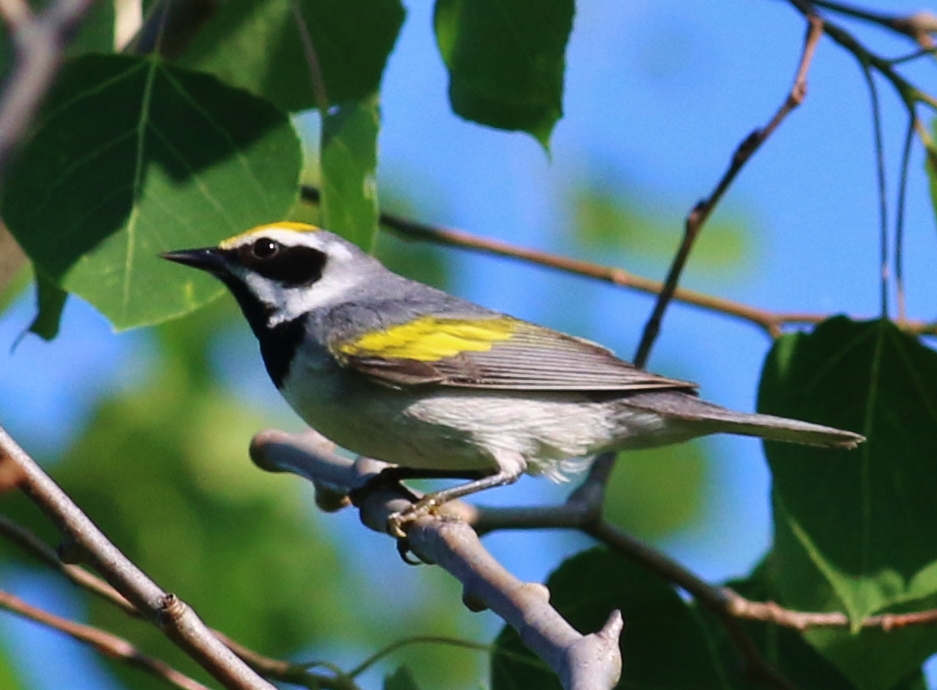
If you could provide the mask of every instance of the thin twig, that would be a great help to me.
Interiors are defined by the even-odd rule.
[[[62,60],[67,42],[89,9],[92,0],[58,0],[35,15],[23,0],[1,0],[0,11],[11,27],[11,37],[16,51],[12,70],[0,95],[0,183],[3,178],[15,153],[33,122],[41,103],[52,83]]]
[[[697,203],[686,219],[684,237],[675,257],[651,315],[646,324],[634,358],[635,365],[643,368],[646,364],[652,347],[659,333],[664,314],[674,294],[691,250],[702,228],[738,174],[759,148],[771,135],[790,112],[803,102],[807,89],[807,74],[818,42],[823,32],[822,23],[816,16],[807,16],[808,26],[801,57],[792,89],[767,126],[752,131],[737,148],[728,168],[709,197]]]
[[[260,677],[215,637],[191,608],[176,596],[161,589],[117,549],[80,509],[4,430],[0,427],[0,483],[9,488],[18,488],[39,507],[62,532],[64,559],[72,561],[83,558],[117,590],[175,643],[227,688],[242,690],[272,690],[272,686]]]
[[[883,136],[881,124],[881,108],[876,84],[869,66],[863,63],[863,72],[869,89],[873,121],[873,133],[876,168],[876,175],[879,209],[880,281],[881,318],[887,318],[889,313],[888,302],[889,273],[888,218],[888,207],[885,158]]]
[[[927,34],[937,32],[937,17],[932,13],[924,11],[909,15],[892,15],[859,8],[849,5],[829,0],[812,0],[812,4],[832,12],[858,19],[877,25],[883,28],[903,34],[927,48],[926,40]]]
[[[78,565],[62,563],[54,549],[40,539],[32,532],[0,514],[0,534],[27,554],[34,557],[62,574],[74,584],[114,605],[131,617],[142,618],[142,614],[117,591],[102,579]],[[241,644],[220,631],[212,629],[212,633],[252,668],[266,678],[326,690],[359,690],[349,674],[338,671],[331,675],[319,674],[309,670],[309,664],[288,662],[263,655]]]
[[[379,223],[405,239],[430,242],[434,244],[505,257],[556,270],[569,274],[597,280],[652,295],[659,295],[663,288],[662,282],[637,275],[617,267],[612,267],[521,246],[500,240],[477,235],[461,230],[432,225],[382,211]],[[828,314],[797,312],[773,312],[735,301],[678,287],[672,297],[676,301],[734,318],[762,328],[773,337],[779,336],[786,325],[817,324],[829,318]],[[909,332],[920,334],[937,334],[937,323],[911,321],[903,325]],[[301,195],[303,200],[310,203],[320,203],[320,191],[313,186],[303,185]]]
[[[492,652],[492,646],[444,636],[419,635],[396,641],[375,652],[348,673],[349,677],[355,677],[366,671],[383,658],[405,647],[418,644],[435,644],[477,651]]]
[[[0,515],[0,533],[24,552],[37,558],[49,567],[58,571],[73,583],[79,586],[121,609],[129,615],[137,617],[141,615],[137,609],[110,584],[77,565],[63,563],[53,549],[30,531],[14,522],[4,515]]]
[[[838,25],[828,20],[823,20],[823,32],[854,56],[861,64],[871,66],[889,81],[913,116],[915,103],[924,103],[933,109],[937,109],[937,98],[922,91],[909,82],[895,70],[891,61],[872,52],[856,39],[847,31]],[[805,17],[815,16],[814,3],[807,0],[786,0]]]
[[[910,118],[906,131],[900,166],[900,171],[895,228],[895,244],[894,249],[896,296],[898,311],[898,323],[904,323],[907,317],[904,277],[904,235],[908,177],[911,151],[914,133],[914,121]]]
[[[315,100],[321,119],[326,117],[330,103],[326,87],[321,64],[309,27],[302,13],[302,9],[298,0],[291,0],[291,9],[296,26],[299,33],[312,84]]]
[[[162,661],[143,654],[136,646],[124,639],[95,627],[68,620],[31,605],[12,594],[0,590],[0,607],[19,615],[64,633],[81,642],[91,646],[104,655],[124,662],[131,666],[138,668],[182,690],[209,690],[206,686],[178,671]]]

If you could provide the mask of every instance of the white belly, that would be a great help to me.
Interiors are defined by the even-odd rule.
[[[494,469],[509,464],[533,474],[545,474],[556,481],[587,466],[587,458],[603,450],[645,447],[682,440],[688,436],[655,413],[630,410],[613,401],[592,401],[574,393],[526,393],[522,392],[429,387],[398,390],[373,383],[356,374],[339,369],[329,357],[304,358],[305,367],[288,376],[283,395],[306,422],[339,445],[351,451],[395,464],[422,469],[465,471]]]

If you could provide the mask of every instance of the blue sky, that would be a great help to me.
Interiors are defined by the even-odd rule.
[[[736,145],[750,130],[767,122],[788,91],[801,49],[805,23],[786,3],[744,0],[709,2],[591,0],[579,4],[567,60],[565,116],[556,127],[549,157],[532,138],[469,124],[451,115],[445,97],[447,76],[434,48],[430,3],[412,3],[383,84],[380,183],[408,188],[428,215],[422,219],[552,251],[573,252],[569,191],[601,170],[654,207],[671,209],[674,234],[682,227],[683,215],[715,185]],[[824,38],[811,68],[808,97],[744,170],[717,213],[747,219],[754,249],[746,270],[725,279],[699,277],[692,287],[769,309],[875,316],[879,312],[878,211],[868,89],[854,59]],[[13,353],[8,347],[30,319],[30,304],[23,302],[0,318],[0,420],[32,451],[53,453],[82,422],[91,400],[115,386],[131,385],[146,363],[147,333],[114,334],[94,311],[72,299],[58,340],[49,345],[28,336]],[[646,297],[508,261],[456,252],[452,291],[490,307],[606,343],[630,359],[653,301]],[[721,579],[746,573],[770,545],[769,480],[758,441],[722,437],[711,442],[716,463],[703,523],[671,538],[663,547],[708,579]],[[770,340],[753,326],[676,304],[669,312],[649,368],[699,381],[705,398],[741,410],[753,410],[757,378]],[[921,151],[912,159],[906,224],[908,305],[911,317],[933,320],[937,242]],[[579,541],[547,533],[496,536],[490,547],[519,577],[541,581]],[[881,83],[892,215],[905,117],[888,88]],[[514,488],[491,493],[485,501],[507,503],[552,499],[562,494],[546,483],[526,480]],[[236,393],[257,396],[288,413],[265,378],[258,359],[240,374]],[[910,46],[866,27],[856,33],[889,57],[910,52]],[[587,258],[635,269],[648,268],[618,253]],[[877,9],[905,14],[917,9],[916,3],[876,2]],[[221,369],[250,355],[236,348],[218,360]],[[934,65],[909,70],[927,84]],[[361,529],[349,519],[338,529]]]

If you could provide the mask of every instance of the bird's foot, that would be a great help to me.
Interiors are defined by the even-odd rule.
[[[406,539],[407,535],[405,528],[411,523],[421,517],[434,514],[436,509],[444,502],[438,500],[434,494],[429,494],[406,508],[391,514],[387,519],[387,532],[392,536],[398,539]]]

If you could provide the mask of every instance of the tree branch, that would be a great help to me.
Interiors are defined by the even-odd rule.
[[[664,314],[674,294],[692,248],[702,228],[740,171],[748,161],[777,128],[790,112],[802,103],[807,91],[806,77],[819,39],[822,35],[822,23],[814,16],[807,16],[808,27],[800,60],[792,89],[769,123],[763,128],[754,130],[739,144],[726,171],[709,197],[697,203],[686,219],[683,241],[676,254],[653,311],[647,322],[634,358],[635,365],[643,368],[646,364],[651,350],[659,332]]]
[[[501,240],[476,235],[463,230],[442,227],[424,223],[387,212],[380,212],[380,224],[406,240],[425,242],[509,258],[573,275],[597,280],[652,295],[659,295],[663,289],[663,283],[621,269],[516,245]],[[800,324],[817,324],[829,318],[828,314],[801,312],[774,312],[727,299],[677,287],[673,295],[673,300],[741,320],[764,329],[772,337],[779,336],[785,326]],[[937,324],[911,320],[901,325],[910,332],[918,334],[937,334]],[[316,204],[320,202],[320,191],[312,185],[302,185],[301,196],[304,201]]]
[[[30,531],[0,514],[0,534],[27,554],[36,558],[44,564],[61,573],[74,584],[115,606],[131,617],[142,618],[141,613],[113,587],[97,576],[74,564],[63,564],[54,550]],[[332,675],[317,673],[309,670],[310,663],[296,663],[265,656],[241,644],[220,631],[212,629],[212,633],[259,674],[270,679],[326,690],[360,690],[352,679],[361,672],[357,669],[347,673],[337,671]]]
[[[0,95],[0,184],[13,157],[33,122],[42,100],[53,82],[62,59],[67,42],[87,12],[92,0],[58,0],[35,15],[25,0],[0,0],[0,12],[10,28],[15,54],[12,70]]]
[[[274,687],[261,678],[213,635],[192,609],[176,596],[161,589],[119,551],[78,507],[4,430],[0,427],[0,487],[19,489],[33,501],[61,531],[63,538],[62,560],[84,559],[136,608],[141,611],[183,650],[227,688],[242,690],[261,688],[270,690]]]
[[[892,15],[868,10],[829,0],[812,0],[812,4],[823,9],[856,19],[862,20],[899,33],[906,35],[927,50],[934,47],[930,34],[937,32],[937,16],[930,12],[923,11],[908,15]]]
[[[134,645],[122,638],[95,627],[71,621],[28,604],[16,596],[0,590],[0,607],[18,615],[62,632],[83,643],[89,645],[104,655],[140,669],[183,690],[209,690],[206,686],[178,671],[162,661],[145,655]]]
[[[604,627],[597,633],[582,635],[570,626],[549,603],[549,593],[543,585],[522,582],[506,571],[482,546],[475,531],[464,521],[454,517],[446,503],[437,515],[423,516],[408,524],[408,546],[419,559],[442,566],[463,584],[463,603],[472,611],[490,609],[518,631],[522,640],[550,666],[566,689],[595,690],[614,687],[620,677],[621,663],[618,640],[623,624],[619,611],[612,612]],[[251,457],[258,466],[268,471],[291,472],[312,480],[318,491],[320,486],[358,488],[381,471],[387,464],[363,458],[353,462],[332,452],[332,445],[312,430],[300,437],[269,429],[256,435],[251,445]],[[380,487],[369,493],[359,506],[361,521],[373,530],[386,533],[387,517],[409,505],[412,494],[401,487]],[[458,501],[451,507],[458,510]]]
[[[815,627],[849,628],[849,618],[841,612],[804,612],[787,609],[773,602],[754,602],[725,587],[711,585],[679,563],[605,520],[602,514],[608,475],[615,456],[603,453],[594,462],[585,481],[561,505],[517,508],[476,506],[454,500],[440,507],[437,515],[420,518],[419,529],[408,533],[415,553],[448,569],[464,583],[474,581],[467,571],[479,553],[484,553],[482,562],[487,566],[488,555],[473,537],[456,525],[464,523],[480,535],[507,529],[578,529],[619,553],[638,562],[664,580],[686,591],[720,621],[746,665],[749,677],[776,690],[791,690],[791,683],[769,665],[740,623],[745,620],[761,621],[799,630]],[[312,429],[299,436],[269,429],[256,435],[250,448],[253,461],[265,471],[295,473],[313,482],[319,492],[324,486],[329,493],[343,494],[363,484],[387,465],[363,458],[354,462],[333,452],[334,445]],[[376,531],[384,532],[388,514],[408,506],[413,497],[409,492],[381,488],[378,500],[370,498],[361,508],[361,521]],[[888,630],[937,622],[937,609],[916,612],[870,616],[862,621],[863,628]],[[496,579],[481,602],[503,595],[505,585]],[[478,602],[466,584],[466,603],[470,608]],[[528,587],[514,580],[513,587]]]

